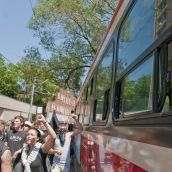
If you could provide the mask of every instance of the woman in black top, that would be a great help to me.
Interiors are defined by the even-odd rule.
[[[37,122],[42,122],[46,128],[48,132],[48,137],[47,142],[46,142],[43,144],[39,143],[40,138],[40,134],[39,130],[35,129],[36,128],[31,128],[28,132],[26,139],[26,143],[23,148],[21,157],[23,166],[24,168],[24,172],[45,172],[47,171],[46,166],[46,161],[45,163],[46,155],[50,148],[54,146],[54,142],[56,137],[56,135],[54,131],[45,119],[43,115],[41,115],[37,116]]]

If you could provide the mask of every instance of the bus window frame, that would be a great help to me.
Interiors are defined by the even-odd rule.
[[[115,102],[115,98],[113,100],[113,104],[112,119],[114,125],[133,125],[148,124],[146,125],[161,123],[159,122],[164,123],[169,122],[169,119],[167,118],[161,118],[165,115],[157,108],[159,103],[154,100],[157,99],[157,93],[156,95],[157,90],[156,86],[155,86],[157,82],[156,76],[157,72],[157,68],[158,67],[154,68],[154,74],[153,81],[155,84],[154,86],[155,90],[153,93],[153,111],[149,113],[148,112],[142,113],[142,115],[137,115],[131,116],[124,118],[119,118],[116,113],[117,113],[117,109],[116,111],[115,109],[117,102]],[[114,82],[114,97],[117,97],[116,96],[117,92],[116,91],[116,83],[120,81],[125,75],[131,71],[133,67],[137,65],[139,62],[139,61],[143,60],[147,57],[153,52],[155,53],[155,63],[157,63],[157,61],[159,54],[159,49],[161,49],[165,47],[168,43],[172,41],[172,26],[169,27],[169,28],[164,31],[164,33],[159,36],[146,50],[142,52],[142,53],[132,64],[128,66],[124,72],[122,72],[121,76],[116,79],[116,82]],[[172,116],[170,113],[169,116],[170,120],[172,117]],[[147,120],[148,118],[149,120],[149,121]]]
[[[163,78],[166,78],[168,65],[167,58],[168,60],[168,43],[165,43],[165,44],[157,49],[156,53],[158,58],[155,59],[157,59],[156,64],[158,67],[159,63],[161,64],[160,69],[163,69],[161,75],[161,79],[162,81],[165,80],[165,81],[167,80]],[[158,87],[159,85],[157,80],[155,80],[155,92],[154,99],[155,103],[154,110],[156,112],[160,112],[163,108],[165,102],[166,94],[166,82],[162,82],[161,81],[162,87],[161,94],[158,98]],[[158,72],[160,71],[158,69],[156,73],[156,78],[159,78]],[[157,107],[156,105],[157,103]]]
[[[133,0],[135,1],[130,1],[127,6],[126,9],[126,10],[122,16],[120,21],[119,23],[119,27],[117,31],[117,41],[116,48],[117,46],[116,51],[117,49],[116,54],[116,58],[117,56],[116,61],[117,62],[118,62],[118,58],[119,44],[119,40],[121,33],[122,26],[123,26],[125,22],[127,17],[129,16],[132,11],[132,10],[135,6],[139,0]],[[123,75],[127,69],[131,69],[130,68],[135,61],[140,60],[136,57],[132,62],[132,63],[129,64],[128,67],[127,67],[122,71],[120,75]],[[150,46],[146,48],[143,52],[145,52],[155,41],[155,40],[149,45]],[[117,65],[116,68],[116,74],[114,75],[117,75]],[[140,55],[142,54],[138,55],[138,57],[142,56]],[[156,14],[155,16],[155,21],[156,19]]]
[[[118,109],[116,109],[116,106],[120,106],[118,105],[118,101],[114,101],[116,100],[117,93],[118,94],[116,90],[116,86],[117,80],[119,83],[120,79],[121,79],[137,65],[141,59],[144,60],[147,56],[153,52],[155,52],[155,63],[158,57],[158,55],[157,52],[160,47],[161,49],[164,44],[169,42],[172,41],[172,26],[170,26],[164,30],[149,46],[122,72],[118,78],[116,78],[117,69],[117,65],[115,65],[115,67],[114,80],[112,92],[113,92],[112,105],[112,120],[114,125],[139,124],[145,124],[145,119],[153,117],[155,118],[161,116],[162,116],[162,113],[160,113],[158,107],[157,109],[158,103],[154,100],[157,98],[155,93],[153,93],[153,105],[152,103],[153,108],[153,112],[150,112],[149,115],[147,111],[146,114],[147,114],[145,117],[144,112],[143,115],[138,115],[130,116],[126,118],[118,118],[120,117],[116,114],[119,114]],[[117,39],[116,50],[116,60],[117,58],[118,51],[119,45],[119,38],[120,34],[119,34],[124,21],[125,21],[125,18],[130,14],[130,10],[132,9],[136,2],[131,1],[128,5],[125,12],[122,17],[122,18],[119,23],[120,23],[117,32],[116,41]],[[153,79],[154,84],[155,83],[157,82],[155,78],[155,82]],[[154,119],[152,123],[156,122],[156,118],[154,122]],[[146,119],[146,123],[148,123],[147,121]],[[135,121],[132,120],[135,119]],[[158,69],[153,69],[156,70]],[[151,124],[151,119],[150,122]]]
[[[85,122],[84,124],[85,115],[86,117],[85,112],[86,109],[85,104],[87,105],[87,102],[88,104],[91,100],[92,101],[94,105],[94,101],[93,99],[95,92],[95,81],[96,83],[95,78],[96,78],[95,71],[94,71],[92,76],[89,81],[87,86],[84,88],[87,88],[87,98],[88,99],[84,100],[85,105],[84,103],[84,110],[83,119],[82,117],[83,121],[82,122],[83,126],[87,126],[91,125],[93,110],[94,106],[93,108],[93,105],[89,107],[91,108],[88,122],[87,125]],[[91,95],[88,88],[90,87],[90,90],[92,94]]]
[[[112,91],[113,80],[114,66],[113,68],[114,64],[115,59],[116,61],[115,56],[115,51],[116,49],[115,44],[116,46],[115,42],[116,42],[114,37],[112,35],[112,37],[109,41],[109,42],[106,47],[105,50],[102,55],[99,61],[96,66],[95,71],[95,83],[93,93],[94,98],[93,102],[92,119],[92,124],[95,125],[99,126],[106,125],[106,124],[108,121],[110,109],[111,105],[110,106]],[[103,60],[103,58],[108,51],[109,49],[107,48],[111,47],[112,45],[112,65],[111,70],[112,68],[111,75],[111,83],[109,87],[108,86],[104,92],[103,97],[103,108],[102,113],[103,113],[105,109],[105,105],[107,105],[107,101],[106,103],[104,102],[106,95],[105,97],[105,93],[109,92],[108,95],[109,95],[108,98],[105,99],[109,102],[108,105],[106,112],[105,119],[100,121],[96,121],[96,115],[97,99],[96,90],[97,78],[98,68],[101,63]]]
[[[134,71],[138,68],[145,62],[149,59],[152,58],[153,58],[153,63],[154,63],[156,56],[155,58],[155,54],[156,53],[152,52],[150,54],[141,60],[140,61],[140,62],[124,75],[119,79],[119,77],[115,84],[116,85],[118,86],[115,86],[115,95],[116,93],[115,99],[115,103],[114,101],[115,107],[115,111],[114,111],[115,120],[127,118],[133,117],[138,116],[136,117],[147,114],[151,114],[153,112],[150,110],[146,110],[138,111],[131,113],[122,114],[120,111],[121,101],[120,102],[121,96],[121,92],[123,88],[122,89],[123,85],[123,82],[126,75],[128,75]],[[153,66],[152,71],[153,69],[153,73],[152,82],[154,79],[154,70],[155,70]],[[153,102],[152,101],[152,107],[153,106]],[[118,112],[119,115],[117,115]],[[153,92],[152,95],[153,97]],[[153,111],[153,107],[152,108]],[[151,57],[152,56],[154,57]]]

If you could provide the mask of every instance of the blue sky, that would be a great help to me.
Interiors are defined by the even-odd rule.
[[[38,39],[33,37],[33,32],[27,28],[28,22],[30,18],[32,15],[32,11],[29,0],[0,0],[0,53],[1,53],[8,59],[12,62],[15,63],[19,61],[24,54],[23,50],[24,50],[25,47],[30,46],[35,46],[40,48],[38,44],[39,40]],[[33,7],[36,3],[36,0],[31,0]],[[45,51],[41,50],[43,54]]]

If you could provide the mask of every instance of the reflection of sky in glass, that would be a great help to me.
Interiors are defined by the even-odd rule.
[[[135,81],[139,79],[139,78],[143,76],[147,76],[152,74],[153,62],[153,58],[151,58],[148,60],[142,65],[128,76],[129,80]]]
[[[111,83],[112,69],[113,52],[113,45],[112,42],[103,56],[102,60],[101,60],[99,65],[98,67],[98,71],[96,87],[96,96],[98,97],[97,108],[97,113],[102,114],[99,112],[102,112],[104,96],[106,90],[110,87]]]
[[[105,68],[112,66],[112,62],[113,52],[112,45],[106,54],[105,53],[105,58],[103,60],[101,64],[102,67]]]
[[[130,14],[125,21],[123,26],[121,30],[119,41],[119,48],[118,57],[119,61],[118,68],[118,75],[125,68],[130,64],[131,64],[134,59],[139,55],[153,42],[154,34],[154,25],[155,11],[154,9],[155,5],[155,1],[151,1],[145,0],[143,1],[137,1],[136,6],[135,6]]]

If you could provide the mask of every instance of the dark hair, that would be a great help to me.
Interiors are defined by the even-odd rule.
[[[74,127],[74,124],[69,124],[68,129],[69,131],[73,131]]]
[[[28,130],[32,130],[36,131],[38,139],[39,138],[41,138],[41,134],[39,130],[35,128],[32,127]]]

